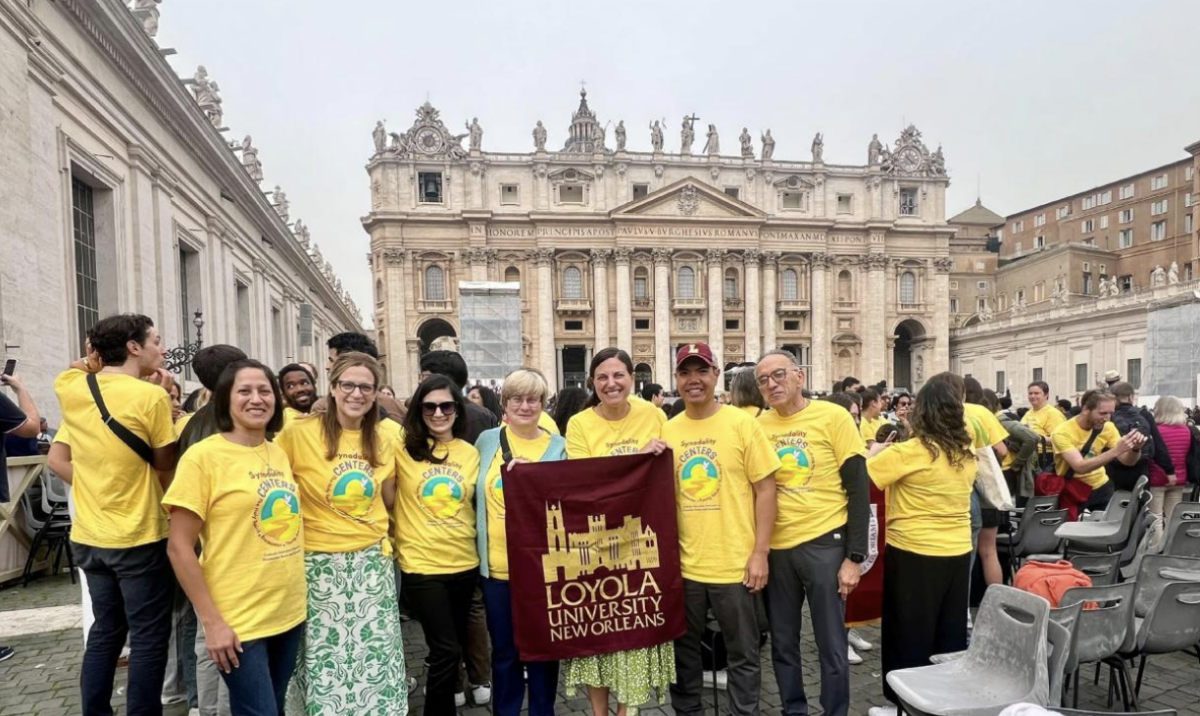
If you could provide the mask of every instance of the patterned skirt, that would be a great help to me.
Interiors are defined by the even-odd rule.
[[[567,660],[563,664],[564,678],[567,696],[574,697],[578,686],[586,686],[608,688],[617,702],[626,705],[630,714],[636,714],[637,708],[656,698],[661,702],[665,699],[668,686],[675,681],[675,662],[673,641],[658,646]]]
[[[351,553],[330,553],[308,552],[305,556],[308,591],[308,618],[305,642],[289,694],[287,713],[291,715],[323,716],[329,714],[353,714],[365,716],[406,716],[409,708],[402,639],[392,558],[384,555],[379,545]]]

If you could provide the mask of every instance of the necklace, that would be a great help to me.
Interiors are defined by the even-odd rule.
[[[627,405],[629,409],[624,417],[618,420],[610,420],[597,410],[597,413],[602,419],[607,427],[612,431],[614,435],[619,435],[623,429],[626,422],[632,413],[632,406]]]

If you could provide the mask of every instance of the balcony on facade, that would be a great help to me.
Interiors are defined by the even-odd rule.
[[[724,305],[725,309],[739,311],[743,309],[744,303],[742,299],[738,298],[724,298]]]
[[[632,307],[636,310],[652,310],[654,306],[654,302],[652,298],[634,298],[632,301]]]
[[[776,302],[776,312],[780,315],[801,315],[810,312],[810,302],[806,299],[784,299]]]
[[[693,297],[683,298],[676,296],[672,302],[672,308],[676,313],[685,314],[698,314],[704,311],[707,307],[707,303],[706,299]]]
[[[590,299],[586,298],[559,298],[556,302],[556,310],[560,315],[569,316],[586,316],[592,314],[592,303]]]

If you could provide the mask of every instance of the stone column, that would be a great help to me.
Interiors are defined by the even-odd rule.
[[[671,298],[670,294],[671,250],[662,248],[652,250],[654,265],[654,317],[655,339],[655,366],[656,380],[667,389],[673,390],[675,384],[673,378],[674,369],[671,351],[670,335],[671,329]]]
[[[410,284],[405,277],[405,265],[409,252],[397,249],[388,249],[383,252],[385,265],[383,277],[386,295],[385,316],[387,331],[386,338],[387,344],[384,348],[388,356],[388,379],[399,395],[410,396],[415,386],[415,370],[410,370],[406,346],[407,326],[407,312],[405,290]]]
[[[949,277],[954,261],[948,257],[940,257],[933,260],[934,275],[933,282],[933,329],[934,339],[932,365],[928,367],[930,375],[949,370]]]
[[[747,249],[743,254],[745,279],[744,283],[745,307],[745,348],[744,352],[745,360],[749,362],[756,362],[761,355],[762,349],[760,330],[760,305],[759,266],[761,255],[758,249]]]
[[[780,256],[779,252],[769,252],[762,252],[762,345],[764,353],[778,348],[776,331],[777,325],[777,294],[776,282],[778,262]]]
[[[591,250],[591,259],[593,270],[593,310],[595,334],[595,345],[600,349],[611,345],[611,336],[609,324],[610,312],[607,273],[607,264],[613,253],[612,249],[602,248]]]
[[[632,338],[632,317],[631,310],[632,302],[631,279],[631,269],[630,264],[632,252],[630,248],[617,248],[614,252],[616,268],[616,288],[617,300],[616,307],[617,347],[633,356]]]
[[[869,253],[861,257],[861,268],[866,270],[859,275],[865,274],[866,284],[861,294],[865,303],[858,314],[863,318],[863,349],[865,357],[862,380],[872,384],[884,378],[886,374],[885,349],[886,337],[885,320],[886,316],[885,303],[887,257],[882,253]]]
[[[812,351],[811,390],[827,390],[831,382],[829,372],[832,361],[830,337],[828,333],[829,308],[828,301],[828,286],[826,276],[831,257],[824,253],[814,253],[811,257],[811,288],[810,292],[812,325],[811,324]]]
[[[725,254],[725,249],[711,248],[707,252],[706,258],[708,285],[708,341],[715,357],[724,362],[723,347],[724,326],[723,319],[723,261]]]
[[[530,258],[536,264],[537,282],[538,330],[537,334],[538,352],[538,367],[548,379],[551,394],[558,391],[558,370],[555,341],[554,299],[552,273],[553,249],[540,248],[531,250]]]
[[[476,282],[482,282],[487,280],[487,251],[483,248],[469,248],[466,252],[466,256],[470,271],[471,281]]]

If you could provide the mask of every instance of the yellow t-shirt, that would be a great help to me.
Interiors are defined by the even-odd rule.
[[[509,579],[505,522],[505,508],[501,470],[503,463],[502,451],[498,449],[488,470],[484,486],[487,508],[488,566],[490,578],[507,581]],[[506,432],[513,457],[535,462],[539,462],[548,450],[552,436],[543,430],[535,440],[525,440],[509,429]]]
[[[163,491],[157,472],[103,424],[83,371],[72,369],[61,373],[55,382],[55,391],[60,403],[64,425],[70,432],[74,472],[73,485],[77,512],[71,529],[71,539],[85,545],[115,549],[144,545],[165,539],[168,533],[167,516],[161,504]],[[161,387],[121,373],[101,372],[97,377],[101,394],[110,413],[114,418],[153,448],[165,447],[176,441],[169,395]]]
[[[780,467],[780,462],[759,423],[737,408],[723,404],[715,414],[703,420],[693,420],[683,412],[665,424],[662,437],[672,448],[675,458],[682,573],[685,578],[702,583],[719,584],[742,583],[746,565],[755,545],[755,495],[753,484],[772,476]]]
[[[1056,429],[1066,421],[1065,415],[1053,405],[1048,403],[1039,410],[1035,411],[1031,409],[1024,416],[1021,422],[1035,432],[1045,437],[1051,436]]]
[[[560,432],[556,423],[552,417],[544,410],[539,415],[538,426],[554,435],[559,435]]]
[[[386,540],[389,521],[382,493],[382,483],[394,478],[396,464],[395,443],[379,430],[378,453],[379,466],[373,468],[366,460],[361,451],[361,431],[342,430],[338,449],[333,459],[326,459],[321,419],[292,421],[276,438],[275,443],[281,447],[289,458],[295,478],[301,489],[301,501],[305,522],[305,551],[339,553],[358,551]]]
[[[756,419],[765,411],[757,406],[749,405],[745,406],[735,406],[745,412],[752,418]]]
[[[788,549],[816,538],[846,524],[848,517],[848,498],[841,482],[840,469],[845,461],[855,455],[866,457],[866,451],[850,413],[841,407],[826,401],[810,401],[804,409],[784,419],[776,410],[765,412],[758,420],[782,465],[776,474],[778,508],[771,544],[771,549]]]
[[[194,413],[184,413],[174,424],[174,431],[177,439],[182,436],[185,428],[194,416]]]
[[[255,448],[236,444],[217,433],[191,447],[180,460],[174,478],[162,504],[190,510],[203,520],[200,537],[203,548],[200,561],[207,586],[220,615],[243,642],[280,634],[305,621],[307,591],[304,558],[304,530],[298,489],[285,452],[269,441]]]
[[[1060,475],[1065,475],[1070,466],[1061,458],[1062,453],[1073,450],[1080,451],[1092,433],[1084,429],[1075,418],[1066,421],[1053,432],[1051,439],[1053,446],[1056,472]],[[1118,445],[1121,435],[1113,422],[1106,422],[1086,455],[1081,455],[1085,459],[1090,459]],[[1109,481],[1105,467],[1102,466],[1088,473],[1077,473],[1073,476],[1095,489],[1101,487]]]
[[[652,439],[661,438],[663,427],[667,422],[665,413],[651,403],[643,400],[629,400],[630,411],[624,419],[617,421],[609,421],[600,416],[593,408],[588,408],[571,417],[568,423],[566,446],[568,457],[572,459],[631,454],[637,453]]]
[[[967,457],[960,468],[955,469],[941,450],[935,461],[920,440],[914,438],[894,445],[867,459],[867,469],[872,480],[879,488],[887,491],[887,541],[889,546],[928,556],[958,556],[971,552],[970,499],[977,471],[974,457]]]
[[[972,436],[973,448],[996,445],[1009,437],[1009,433],[1000,423],[996,416],[983,406],[971,403],[963,403],[964,415],[967,425],[968,433]]]
[[[875,442],[878,429],[889,422],[886,418],[880,416],[874,419],[861,419],[859,426],[859,431],[862,441],[865,443]]]
[[[300,418],[306,417],[308,414],[303,413],[289,406],[285,406],[283,409],[282,424],[284,428],[293,421]]]
[[[435,447],[435,456],[446,458],[444,463],[416,462],[402,445],[397,450],[397,495],[392,515],[396,525],[397,560],[403,572],[424,575],[453,574],[479,567],[479,559],[476,548],[476,517],[473,498],[479,471],[479,453],[473,445],[460,438]]]

